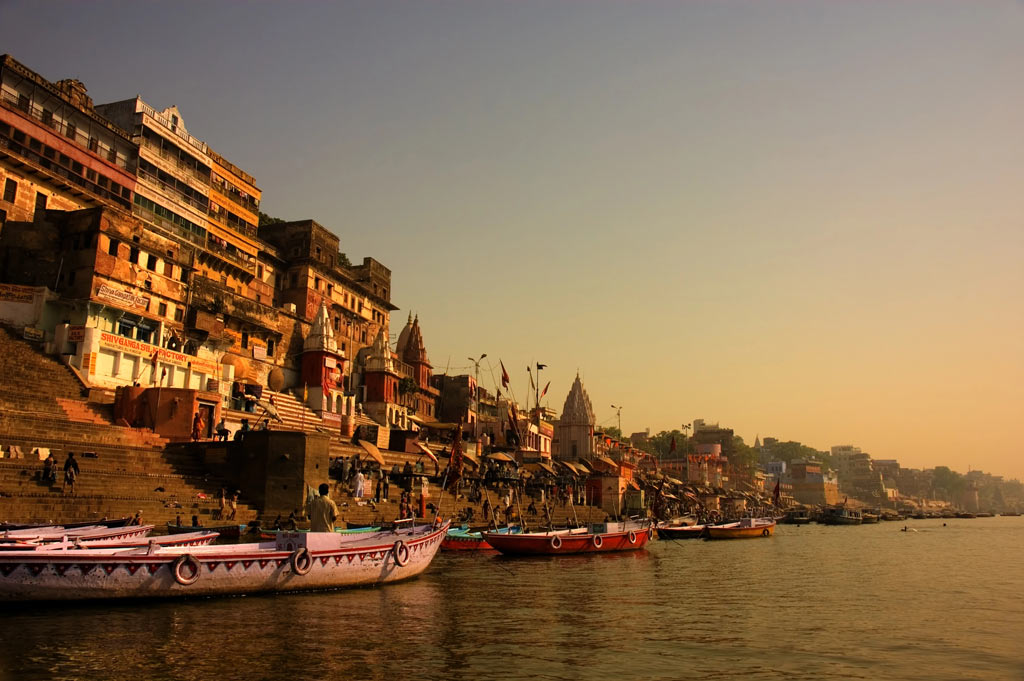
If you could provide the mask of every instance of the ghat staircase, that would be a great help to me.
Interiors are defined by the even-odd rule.
[[[0,328],[0,448],[0,520],[23,522],[68,522],[121,517],[141,511],[144,522],[159,524],[181,517],[187,523],[194,513],[207,526],[219,507],[219,491],[224,482],[210,476],[192,457],[164,449],[167,440],[148,430],[114,425],[110,406],[87,403],[83,396],[84,387],[67,367],[20,339],[8,328]],[[75,452],[81,471],[73,496],[61,494],[62,468],[68,450]],[[53,453],[59,467],[57,484],[45,484],[41,475],[47,450]],[[240,503],[236,519],[244,523],[255,516],[255,511]]]

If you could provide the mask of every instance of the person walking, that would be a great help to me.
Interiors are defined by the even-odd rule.
[[[63,467],[64,473],[64,483],[62,489],[62,494],[66,493],[70,485],[70,493],[73,495],[77,478],[80,474],[80,468],[78,462],[75,457],[74,452],[69,451]]]
[[[307,515],[311,523],[310,532],[334,532],[334,524],[338,517],[338,509],[335,503],[329,496],[330,487],[326,482],[318,486],[319,495],[310,501],[307,506]]]
[[[197,411],[194,416],[192,424],[192,431],[191,436],[193,442],[198,442],[200,438],[202,429],[203,421],[201,414]]]
[[[363,497],[365,489],[365,477],[361,469],[356,475],[355,482],[355,489],[354,496],[358,499]]]

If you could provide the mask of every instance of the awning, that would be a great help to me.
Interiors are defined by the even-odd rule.
[[[574,475],[580,475],[581,471],[575,466],[571,463],[564,461],[559,461],[559,463],[571,471]]]
[[[502,462],[514,463],[515,459],[506,454],[498,452],[500,453],[493,453],[486,456],[491,460]]]
[[[475,466],[479,467],[480,463],[478,459],[473,455],[467,452],[463,452],[463,458],[471,463]]]
[[[385,462],[381,454],[376,445],[364,440],[359,440],[359,445],[376,461],[382,466],[385,466]]]
[[[578,461],[573,464],[582,474],[589,474],[592,470],[584,461]]]
[[[671,484],[680,486],[685,484],[683,482],[677,479],[667,476],[665,476],[665,480]]]
[[[545,463],[537,462],[524,464],[523,469],[530,472],[535,473],[542,471],[552,475],[556,475],[551,466]]]
[[[641,488],[639,486],[635,481],[630,480],[628,484],[629,484],[629,487],[639,492]]]
[[[433,461],[436,463],[438,462],[437,456],[426,446],[420,442],[416,442],[417,447]]]
[[[594,461],[599,462],[611,467],[618,467],[617,463],[608,457],[602,455],[595,458]]]

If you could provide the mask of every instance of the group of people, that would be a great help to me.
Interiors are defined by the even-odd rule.
[[[62,494],[74,494],[76,482],[81,472],[80,466],[74,452],[68,451],[63,467],[63,477]],[[51,451],[43,463],[42,482],[52,485],[56,483],[57,479],[57,462]]]

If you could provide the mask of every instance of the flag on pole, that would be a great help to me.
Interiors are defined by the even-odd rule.
[[[501,367],[502,375],[501,380],[503,388],[507,388],[510,381],[510,377],[501,360],[498,361]]]
[[[461,422],[456,427],[449,466],[446,473],[445,488],[453,491],[462,475],[463,465],[464,459],[462,445],[462,425]]]
[[[781,481],[777,480],[774,488],[773,495],[773,505],[778,506],[780,499],[780,482]]]
[[[540,397],[543,398],[546,394],[550,385],[550,381],[549,381],[541,392]]]
[[[530,380],[530,386],[531,390],[535,388],[535,384],[533,378],[531,369],[528,365],[527,369],[529,374]]]

